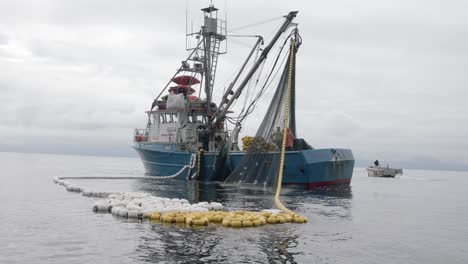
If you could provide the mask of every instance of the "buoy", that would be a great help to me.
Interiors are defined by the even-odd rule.
[[[149,219],[152,220],[160,221],[161,215],[161,214],[157,212],[153,212],[155,213],[151,213],[149,216]]]
[[[161,221],[165,223],[172,223],[174,219],[175,218],[171,215],[164,215],[161,217]]]
[[[192,217],[186,217],[185,221],[186,225],[191,226],[194,224],[194,221]]]
[[[240,220],[236,220],[231,222],[231,227],[236,228],[240,228],[242,226],[242,222]]]
[[[268,224],[274,224],[291,222],[301,224],[307,222],[307,218],[295,213],[290,213],[274,209],[257,212],[251,211],[221,211],[225,208],[221,203],[213,202],[202,202],[191,204],[185,199],[173,198],[165,198],[153,196],[147,193],[134,193],[128,192],[122,193],[98,192],[89,190],[70,183],[60,178],[54,178],[53,181],[57,184],[64,186],[68,191],[82,192],[82,196],[91,197],[106,198],[93,204],[92,210],[96,212],[108,212],[115,216],[136,219],[149,219],[152,223],[156,222],[160,222],[166,225],[177,224],[185,224],[190,227],[195,226],[200,227],[207,226],[211,223],[222,224],[220,226],[238,228],[258,227]]]
[[[125,209],[124,207],[113,207],[111,210],[112,215],[119,216],[120,214],[120,210]]]
[[[286,220],[283,216],[279,215],[275,218],[277,218],[277,223],[281,224],[286,223]]]
[[[212,221],[216,223],[221,223],[223,220],[223,216],[221,215],[214,215]]]
[[[176,217],[175,218],[175,223],[180,224],[185,223],[185,217],[183,216],[178,216]]]
[[[258,220],[255,220],[251,223],[253,223],[253,226],[257,227],[262,225],[262,221]]]
[[[122,217],[127,217],[128,215],[128,210],[124,208],[123,208],[119,210],[119,216]]]
[[[281,215],[285,218],[286,222],[292,222],[293,217],[292,216],[287,214],[286,214]]]
[[[273,213],[267,212],[263,212],[262,215],[266,218],[270,217],[272,214]]]
[[[137,210],[129,210],[127,215],[129,219],[130,218],[138,218],[139,216],[139,211]]]
[[[243,220],[242,223],[242,227],[252,227],[253,225],[253,223],[249,220]]]
[[[202,226],[206,223],[201,219],[195,219],[193,222],[194,225],[197,226]]]
[[[222,226],[226,227],[230,227],[231,225],[231,221],[227,219],[224,219],[222,222]]]
[[[277,218],[273,216],[271,216],[267,219],[267,223],[270,224],[276,224],[277,222]]]
[[[294,218],[294,222],[299,224],[306,223],[307,223],[307,219],[304,217],[296,217],[298,218]]]

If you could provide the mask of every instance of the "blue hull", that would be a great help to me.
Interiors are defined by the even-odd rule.
[[[351,180],[355,161],[351,150],[347,149],[311,149],[313,150],[293,151],[286,152],[283,184],[302,185],[308,187],[313,187],[340,184],[349,184]],[[165,144],[141,142],[134,142],[132,146],[139,154],[143,162],[147,174],[152,175],[173,175],[182,169],[182,167],[189,164],[191,153],[176,151],[174,144]],[[199,180],[204,181],[214,181],[215,177],[213,170],[213,166],[215,157],[215,153],[206,152],[203,156],[201,167],[201,171]],[[232,169],[238,166],[245,154],[242,152],[234,152],[229,155]],[[188,173],[183,173],[179,176],[181,179],[187,177]]]

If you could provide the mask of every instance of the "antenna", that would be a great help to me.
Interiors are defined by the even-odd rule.
[[[226,35],[226,39],[227,37],[227,20],[228,22],[227,17],[227,0],[225,0],[225,23]],[[227,54],[228,45],[228,41],[226,41],[225,44],[225,50]]]

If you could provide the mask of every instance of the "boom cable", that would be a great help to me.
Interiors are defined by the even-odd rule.
[[[279,16],[281,17],[277,17],[261,21],[253,23],[238,27],[232,28],[229,30],[227,31],[229,32],[233,32],[245,29],[247,28],[256,26],[264,24],[278,20],[282,19],[285,17],[283,16]]]

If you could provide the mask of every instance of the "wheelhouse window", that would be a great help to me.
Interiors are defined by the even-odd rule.
[[[165,113],[166,124],[167,123],[173,123],[172,117],[172,113]]]
[[[158,114],[154,114],[153,117],[154,120],[152,121],[155,122],[157,117],[158,119],[159,117],[159,123],[162,124],[178,123],[178,113],[160,113]]]
[[[164,113],[160,113],[159,116],[159,123],[161,124],[165,124],[166,122],[166,118]]]
[[[206,124],[207,122],[207,117],[202,113],[193,113],[188,115],[188,119],[189,123],[201,123]]]
[[[206,123],[206,117],[202,115],[201,116],[200,114],[196,116],[196,119],[197,123]]]
[[[153,113],[150,115],[151,121],[150,119],[151,123],[152,124],[157,124],[158,119],[158,115]]]

